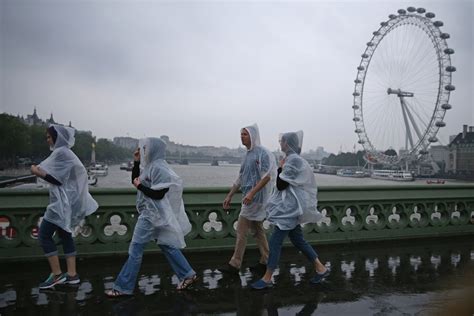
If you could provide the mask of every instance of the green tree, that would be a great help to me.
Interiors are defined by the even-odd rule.
[[[340,153],[337,155],[331,154],[327,157],[322,159],[322,164],[326,165],[337,166],[359,166],[361,167],[365,165],[364,154],[365,156],[365,151],[359,151],[356,153],[349,153],[351,152],[344,153]]]
[[[132,157],[133,151],[119,147],[115,145],[110,141],[106,139],[98,139],[96,146],[96,161],[113,162],[118,162],[128,160]]]
[[[2,165],[9,166],[15,165],[16,157],[25,155],[28,151],[28,145],[30,142],[30,136],[28,132],[28,127],[16,117],[6,114],[0,114],[0,161],[3,161]]]
[[[90,132],[86,132],[78,131],[75,136],[75,145],[72,149],[82,162],[86,164],[90,163],[92,151],[92,144],[95,143],[95,139]]]
[[[391,148],[387,150],[383,153],[386,155],[391,156],[397,156],[397,152],[393,149]]]
[[[28,132],[30,137],[27,145],[28,147],[28,152],[26,156],[31,157],[35,163],[38,163],[45,158],[50,154],[50,150],[46,140],[46,135],[47,125],[35,125],[28,127]]]
[[[20,118],[4,113],[0,115],[0,167],[11,167],[15,166],[18,157],[28,157],[37,163],[47,157],[50,153],[46,140],[46,136],[47,124],[28,126]],[[117,162],[129,160],[132,155],[133,151],[122,148],[115,145],[110,141],[106,139],[98,139],[96,146],[96,158],[98,161]],[[76,131],[75,138],[75,144],[72,149],[82,162],[87,163],[91,161],[92,145],[96,140],[91,132]]]

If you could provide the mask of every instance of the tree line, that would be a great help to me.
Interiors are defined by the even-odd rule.
[[[44,159],[50,154],[50,150],[46,142],[46,130],[48,126],[44,124],[28,126],[20,118],[4,113],[0,114],[0,168],[16,167],[20,158],[29,158],[33,163],[38,163]],[[95,143],[96,161],[101,161],[109,163],[114,162],[118,162],[131,159],[133,151],[117,146],[107,139],[102,138],[96,139],[91,132],[76,131],[75,138],[75,144],[72,150],[85,165],[89,164],[91,160],[92,148],[92,144]]]
[[[324,165],[337,166],[358,166],[362,167],[367,163],[364,159],[366,152],[364,151],[357,151],[357,153],[353,153],[349,152],[343,153],[343,152],[336,155],[331,153],[328,157],[322,159],[321,163]],[[396,150],[389,149],[384,152],[384,154],[392,156],[397,156]],[[376,167],[379,166],[380,165],[376,165]]]
[[[327,157],[322,159],[321,163],[324,165],[337,166],[358,166],[363,167],[366,163],[364,159],[365,151],[359,151],[356,153],[347,152],[345,153],[340,153],[336,155],[335,154],[331,154]]]

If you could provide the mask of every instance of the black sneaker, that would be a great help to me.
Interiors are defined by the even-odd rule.
[[[80,283],[80,278],[77,272],[75,276],[70,276],[66,273],[65,272],[66,279],[64,283],[64,284],[75,285]]]
[[[234,275],[238,275],[240,270],[240,269],[237,268],[233,266],[228,263],[225,264],[217,268],[220,272],[229,274]]]
[[[330,273],[330,271],[327,267],[326,270],[326,271],[322,273],[318,273],[318,271],[315,276],[310,279],[310,283],[314,284],[318,284],[322,282]]]
[[[267,266],[266,264],[263,264],[259,262],[260,263],[258,263],[254,265],[249,267],[249,270],[253,273],[260,274],[264,274],[266,272]]]

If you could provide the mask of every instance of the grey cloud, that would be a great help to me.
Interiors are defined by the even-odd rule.
[[[1,110],[26,115],[35,105],[47,116],[51,110],[60,120],[77,122],[79,128],[92,130],[102,138],[128,134],[135,136],[167,134],[183,143],[235,146],[239,144],[237,133],[241,126],[256,122],[261,125],[262,140],[276,147],[276,133],[302,127],[306,132],[305,142],[307,150],[322,145],[335,152],[340,146],[349,151],[357,141],[352,120],[352,99],[353,81],[361,54],[372,33],[386,17],[409,4],[389,1],[299,2],[234,2],[16,1],[0,1],[1,17],[0,33],[2,48],[1,65]],[[437,14],[437,18],[445,22],[443,30],[451,34],[450,44],[456,51],[453,61],[460,71],[453,76],[458,89],[451,98],[458,107],[447,115],[448,126],[443,132],[445,137],[457,132],[467,116],[473,118],[472,105],[472,35],[473,1],[435,2],[414,2],[416,6],[423,6]],[[284,113],[299,109],[299,119],[291,122]]]

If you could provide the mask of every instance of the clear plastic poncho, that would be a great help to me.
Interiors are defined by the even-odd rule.
[[[93,199],[88,190],[88,176],[85,168],[77,156],[70,149],[75,143],[74,128],[57,125],[52,125],[57,133],[57,138],[53,147],[51,155],[39,164],[39,168],[59,181],[61,185],[49,184],[49,195],[50,201],[43,218],[48,221],[60,227],[66,231],[72,233],[75,227],[80,226],[82,220],[87,216],[95,212],[98,208],[97,202]]]
[[[183,248],[186,246],[184,236],[190,232],[192,227],[186,214],[182,198],[183,186],[181,178],[172,170],[164,159],[165,157],[166,145],[160,138],[148,138],[140,140],[139,146],[141,153],[141,167],[143,167],[140,177],[141,184],[154,190],[169,189],[162,199],[156,200],[148,197],[138,189],[137,198],[137,209],[140,214],[140,217],[148,219],[155,227],[155,233],[154,237],[158,244],[172,246],[176,248]]]
[[[294,228],[299,224],[318,222],[323,217],[317,209],[317,188],[315,178],[311,167],[308,162],[299,155],[302,147],[303,133],[302,131],[282,134],[280,141],[288,143],[288,148],[286,151],[286,160],[279,177],[290,184],[286,189],[281,191],[275,189],[267,205],[268,220],[282,230],[290,230]]]
[[[256,193],[252,202],[248,205],[242,204],[240,215],[250,220],[258,221],[262,221],[266,218],[265,207],[272,192],[276,178],[276,161],[274,155],[267,149],[260,144],[260,138],[258,126],[256,124],[243,128],[249,133],[251,140],[251,146],[248,150],[240,168],[239,175],[235,183],[241,189],[243,197],[256,186],[259,181],[268,175],[270,176],[270,180],[261,190]]]

